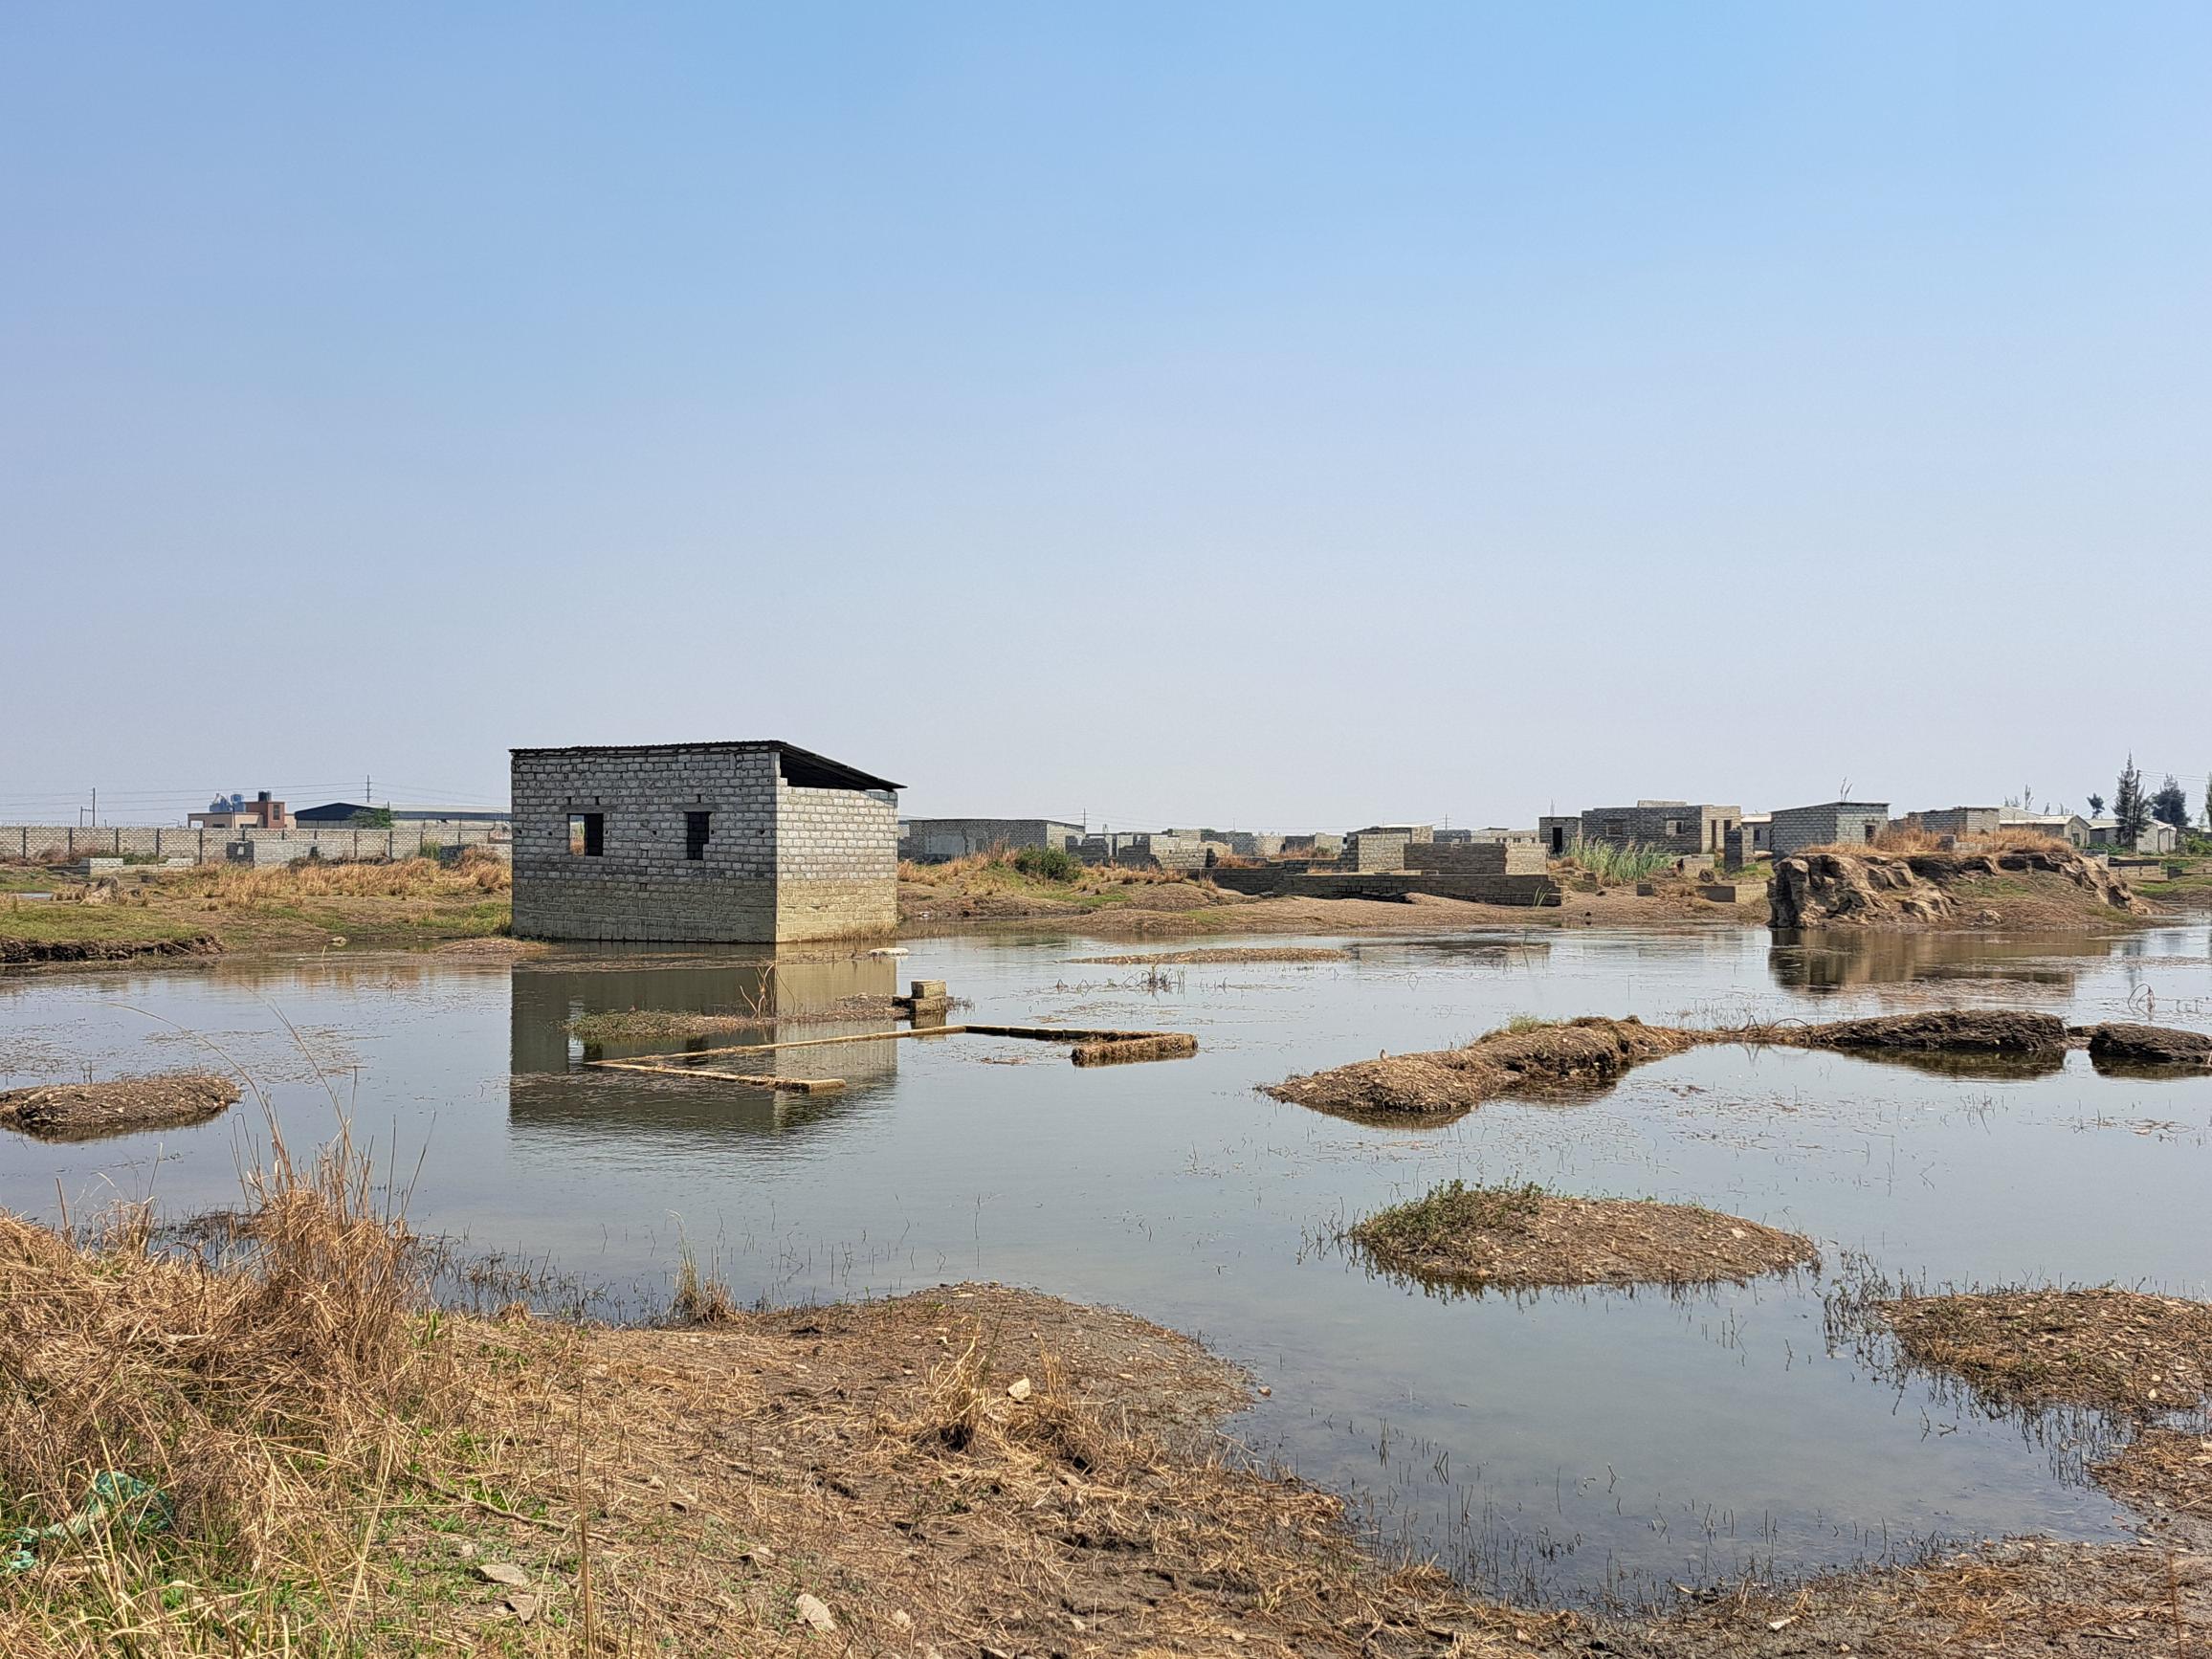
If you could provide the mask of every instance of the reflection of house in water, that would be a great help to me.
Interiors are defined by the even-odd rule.
[[[827,960],[806,952],[763,948],[704,956],[611,953],[517,964],[512,972],[510,1116],[516,1127],[602,1137],[676,1137],[687,1142],[785,1130],[841,1116],[896,1075],[898,1039],[718,1057],[715,1068],[770,1076],[837,1077],[849,1086],[836,1094],[807,1096],[702,1078],[685,1079],[586,1067],[584,1048],[565,1029],[579,1015],[638,1011],[760,1017],[760,1024],[692,1038],[665,1038],[592,1047],[591,1056],[605,1058],[894,1030],[892,1018],[804,1018],[854,997],[889,997],[896,988],[896,960],[864,955]]]
[[[1976,935],[1829,929],[1776,933],[1768,962],[1777,986],[1820,994],[1866,985],[1946,981],[1989,982],[2045,986],[2071,994],[2080,972],[2112,955],[2113,940],[2077,935],[2024,936],[2005,940]]]

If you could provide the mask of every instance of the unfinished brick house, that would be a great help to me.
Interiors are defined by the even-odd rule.
[[[1576,841],[1650,848],[1673,853],[1722,853],[1730,833],[1739,829],[1743,814],[1740,807],[1644,799],[1632,807],[1601,807],[1583,811],[1578,817],[1548,816],[1538,820],[1544,847],[1551,855],[1560,855]]]
[[[1772,813],[1771,850],[1776,860],[1785,857],[1806,847],[1835,845],[1855,846],[1871,844],[1887,830],[1890,815],[1888,803],[1832,802],[1804,807],[1779,808]]]
[[[776,740],[646,745],[514,749],[511,753],[515,934],[527,938],[631,942],[763,943],[889,934],[896,927],[896,784]]]

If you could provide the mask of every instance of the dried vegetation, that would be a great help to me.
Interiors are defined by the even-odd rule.
[[[189,1126],[215,1117],[240,1097],[240,1090],[231,1078],[205,1073],[178,1073],[120,1079],[40,1085],[0,1092],[0,1125],[46,1140],[83,1140],[153,1129]]]
[[[1471,1187],[1456,1179],[1413,1201],[1378,1211],[1345,1234],[1380,1265],[1435,1284],[1501,1288],[1646,1284],[1685,1285],[1736,1282],[1819,1262],[1816,1248],[1808,1238],[1692,1205],[1561,1196],[1533,1184]]]

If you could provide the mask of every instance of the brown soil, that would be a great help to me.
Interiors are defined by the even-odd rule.
[[[203,958],[222,953],[224,946],[211,935],[202,934],[190,938],[168,940],[45,940],[0,937],[0,965],[19,965]]]
[[[1552,1650],[1648,1659],[1793,1659],[1812,1655],[1866,1655],[1891,1659],[2085,1659],[2123,1652],[2154,1659],[2201,1659],[2212,1625],[2212,1559],[2204,1532],[2179,1530],[2169,1542],[2118,1546],[2013,1539],[1915,1567],[1824,1577],[1800,1586],[1711,1594],[1665,1615],[1615,1621],[1588,1641],[1568,1635]]]
[[[1620,1021],[1593,1017],[1494,1032],[1460,1049],[1382,1057],[1288,1079],[1266,1091],[1275,1098],[1355,1119],[1456,1117],[1493,1097],[1584,1092],[1607,1087],[1633,1065],[1720,1038],[1720,1034],[1646,1026],[1634,1018]]]
[[[1776,861],[1770,894],[1770,925],[1777,929],[1861,926],[1887,928],[2003,928],[2058,931],[2119,926],[2156,912],[2105,866],[2065,843],[2039,838],[1960,852],[1887,852],[1875,850],[1814,849]]]
[[[2137,1024],[2107,1023],[2090,1028],[2087,1046],[2093,1061],[2125,1066],[2168,1067],[2201,1070],[2212,1068],[2212,1037],[2202,1033]]]
[[[2062,1020],[2045,1013],[2005,1009],[1945,1009],[1842,1021],[1799,1029],[1798,1046],[1840,1049],[1894,1050],[1970,1054],[2064,1054],[2068,1045],[2068,1029]]]
[[[2091,1473],[2101,1486],[2146,1512],[2176,1513],[2212,1520],[2212,1438],[2173,1428],[2146,1428],[2119,1454],[2092,1468]]]
[[[1647,1284],[1684,1285],[1736,1282],[1819,1262],[1810,1239],[1696,1206],[1557,1196],[1535,1188],[1467,1188],[1454,1182],[1416,1201],[1376,1213],[1348,1231],[1377,1263],[1434,1283],[1500,1288]]]
[[[2020,1290],[1896,1297],[1879,1305],[1909,1362],[1955,1375],[1994,1402],[2019,1410],[2071,1405],[2142,1417],[2198,1405],[2212,1382],[2212,1305],[2111,1288],[2081,1290]]]
[[[1202,947],[1172,951],[1098,956],[1073,959],[1078,963],[1105,965],[1184,965],[1277,962],[1288,963],[1352,961],[1352,952],[1329,947]]]
[[[170,1073],[100,1082],[34,1086],[0,1093],[0,1125],[42,1139],[63,1141],[85,1140],[152,1129],[181,1127],[202,1122],[218,1116],[240,1097],[238,1088],[230,1078],[201,1073]]]

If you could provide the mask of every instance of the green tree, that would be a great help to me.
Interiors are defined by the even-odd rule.
[[[2143,792],[2141,777],[2131,753],[2117,782],[2113,800],[2114,836],[2118,844],[2133,849],[2149,821],[2149,804]]]
[[[2089,808],[2089,815],[2092,818],[2102,815],[2105,807],[2105,798],[2100,794],[2091,792],[2087,798]]]
[[[2186,794],[2175,777],[2169,773],[2164,779],[2160,786],[2149,799],[2151,816],[2179,830],[2185,830],[2189,827],[2190,811]]]

